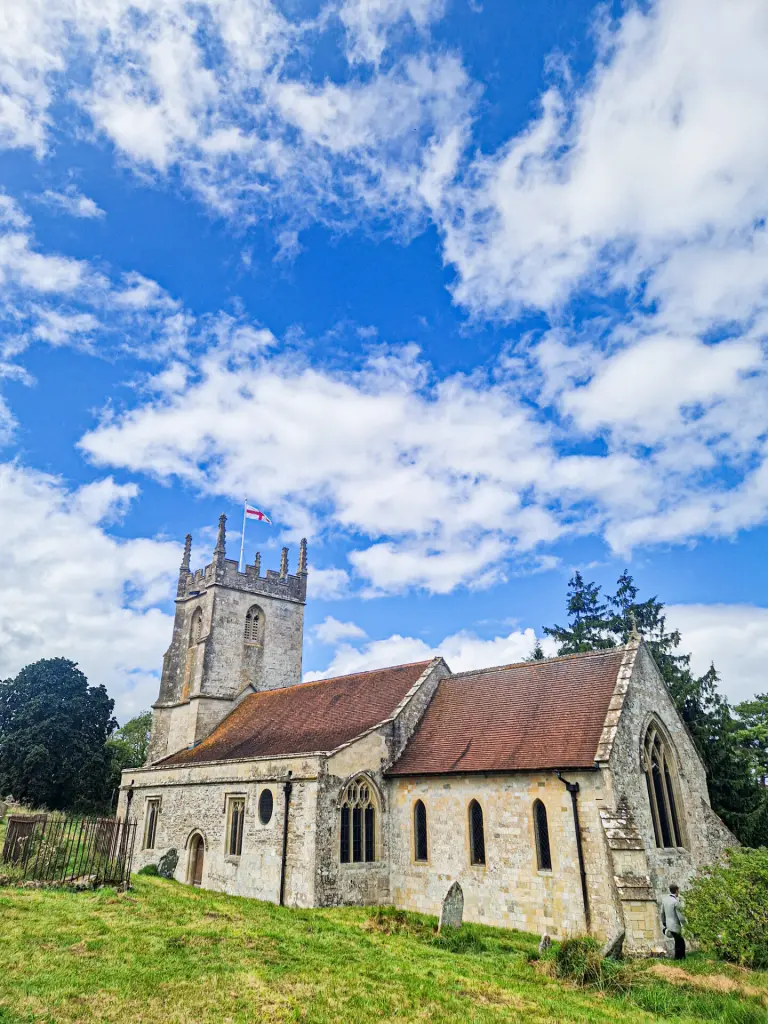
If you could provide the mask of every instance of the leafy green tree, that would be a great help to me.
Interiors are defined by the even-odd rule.
[[[139,767],[145,763],[147,759],[152,720],[152,711],[145,711],[127,722],[124,726],[120,727],[106,743],[110,759],[110,769],[111,789],[119,788],[121,772],[126,769]]]
[[[112,715],[114,704],[103,685],[91,686],[76,664],[64,658],[42,660],[24,667],[16,677],[0,682],[0,792],[37,807],[85,811],[102,809],[108,801],[110,757],[105,743],[117,724]]]

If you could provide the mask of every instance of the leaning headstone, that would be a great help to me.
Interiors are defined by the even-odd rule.
[[[545,933],[542,937],[539,944],[538,950],[540,954],[544,954],[551,947],[552,943],[551,937]]]
[[[167,879],[173,879],[179,858],[177,850],[171,847],[160,859],[157,866],[158,875]]]
[[[457,928],[461,927],[463,918],[464,898],[462,888],[458,882],[454,882],[449,889],[443,900],[438,931],[441,932],[445,928]]]

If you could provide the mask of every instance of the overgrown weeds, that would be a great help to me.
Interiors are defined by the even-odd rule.
[[[553,963],[555,976],[572,982],[581,987],[593,987],[601,991],[618,993],[628,991],[631,987],[635,976],[634,965],[629,961],[621,961],[602,956],[600,945],[596,939],[588,936],[573,936],[553,945],[542,959]]]

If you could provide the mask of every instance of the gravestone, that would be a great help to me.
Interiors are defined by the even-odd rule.
[[[542,937],[539,944],[538,950],[540,954],[544,954],[551,947],[552,943],[551,937],[545,933]]]
[[[0,821],[4,820],[7,810],[7,804],[0,799]]]
[[[157,869],[160,876],[167,879],[173,879],[179,858],[177,850],[171,847],[161,858],[158,863]]]
[[[464,898],[462,888],[458,882],[454,882],[449,889],[443,900],[438,931],[441,932],[445,928],[457,928],[461,927],[463,918]]]

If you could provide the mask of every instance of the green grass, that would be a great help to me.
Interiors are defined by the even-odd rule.
[[[244,1024],[298,1021],[317,1024],[399,1021],[423,1024],[470,1024],[501,1021],[637,1022],[667,1020],[682,1022],[706,1020],[750,1024],[768,1021],[762,994],[711,991],[665,981],[639,966],[629,992],[617,996],[574,986],[548,975],[536,961],[536,936],[471,925],[445,937],[436,936],[434,919],[397,911],[348,908],[314,911],[282,909],[268,904],[198,890],[143,875],[130,893],[0,889],[0,1024],[91,1022],[159,1024]],[[768,989],[765,974],[737,972],[756,989]],[[703,959],[696,978],[708,976]]]

